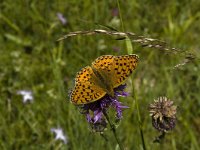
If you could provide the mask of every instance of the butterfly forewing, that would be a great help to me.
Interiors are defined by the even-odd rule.
[[[73,102],[75,104],[84,104],[92,102],[101,98],[106,94],[106,92],[94,83],[93,84],[92,79],[94,75],[93,71],[91,67],[88,66],[84,68],[79,72],[78,72],[76,77],[75,80],[75,86],[72,92],[70,98],[72,103]]]
[[[134,54],[130,54],[132,55],[115,56],[114,65],[114,88],[115,88],[122,84],[127,78],[128,77],[129,77],[132,72],[136,67],[138,62],[138,56]]]
[[[106,77],[108,83],[112,84],[112,87],[115,88],[122,84],[132,72],[136,67],[137,65],[138,60],[138,56],[134,54],[129,55],[115,56],[109,55],[105,55],[101,56],[95,60],[92,64],[93,67],[97,69],[100,73],[105,74],[104,76]]]
[[[113,68],[111,67],[113,67],[114,59],[115,56],[109,55],[104,55],[99,57],[92,63],[92,67],[93,67],[97,70],[104,70],[108,72],[112,71]]]

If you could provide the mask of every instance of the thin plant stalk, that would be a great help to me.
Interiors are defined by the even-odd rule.
[[[118,139],[115,126],[111,123],[109,117],[105,111],[103,111],[103,113],[106,118],[106,120],[107,120],[109,124],[111,129],[116,141],[119,146],[120,150],[123,150],[123,147],[119,141],[119,139]]]
[[[125,30],[122,17],[121,12],[119,0],[117,0],[117,4],[119,12],[120,21],[121,23],[122,31],[126,31]]]
[[[144,150],[146,150],[146,147],[144,138],[142,126],[140,114],[139,106],[135,92],[134,87],[134,85],[132,84],[132,87],[134,92],[132,93],[134,93],[134,97],[136,105],[137,112],[138,118],[139,127],[141,138],[143,149]],[[122,17],[121,12],[119,0],[117,0],[117,3],[119,11],[120,19],[122,30],[122,31],[126,31],[125,30]],[[131,53],[132,51],[132,45],[131,47]],[[128,50],[127,48],[127,52],[130,52]],[[126,45],[128,43],[127,41]],[[133,81],[132,79],[132,83],[133,83]]]
[[[140,114],[139,105],[137,99],[138,98],[135,98],[136,106],[138,116],[138,120],[140,132],[141,138],[143,149],[144,150],[146,150],[146,147],[144,137],[142,126],[142,124]]]
[[[144,137],[142,126],[141,118],[140,113],[139,104],[137,99],[136,94],[134,87],[133,80],[132,81],[132,85],[134,96],[133,96],[135,101],[137,113],[139,126],[140,133],[143,149],[144,150],[146,150],[146,146],[145,142]]]

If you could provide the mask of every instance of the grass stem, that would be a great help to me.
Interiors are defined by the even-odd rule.
[[[139,106],[136,96],[135,98],[136,106],[138,118],[139,127],[141,139],[143,148],[143,150],[146,150],[146,147],[144,137],[142,126],[141,118],[140,113]]]
[[[113,134],[117,143],[119,146],[120,150],[123,150],[123,147],[119,141],[119,140],[117,136],[116,129],[114,125],[114,124],[111,123],[109,117],[105,111],[103,111],[103,113],[106,118],[106,119],[108,122],[111,128]]]
[[[134,93],[133,97],[135,101],[137,113],[139,127],[140,133],[142,144],[143,150],[146,150],[146,146],[143,132],[141,118],[140,112],[139,105],[137,98],[135,89],[134,88],[134,83],[132,79],[132,83],[133,93]]]

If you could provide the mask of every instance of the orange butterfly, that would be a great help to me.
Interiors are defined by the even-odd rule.
[[[75,86],[71,93],[70,98],[71,102],[77,105],[90,103],[98,100],[105,96],[107,94],[113,97],[114,95],[114,89],[124,83],[124,82],[130,75],[137,65],[139,57],[135,54],[131,54],[129,55],[116,56],[110,55],[104,55],[99,57],[93,62],[91,66],[87,66],[77,73],[75,80]]]

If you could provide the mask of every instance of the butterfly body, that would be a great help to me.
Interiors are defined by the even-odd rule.
[[[110,81],[112,81],[110,77],[112,76],[107,74],[109,73],[106,74],[101,71],[99,71],[96,69],[92,67],[93,71],[95,75],[96,76],[92,78],[95,79],[93,78],[97,79],[93,82],[96,83],[98,85],[103,89],[104,89],[105,92],[111,96],[114,96],[113,85],[112,87],[113,83]]]
[[[115,88],[121,85],[127,78],[130,75],[137,65],[138,60],[138,56],[134,54],[129,55],[116,56],[110,55],[104,55],[99,57],[92,63],[91,67],[87,66],[77,73],[75,80],[75,86],[71,93],[70,98],[72,103],[79,105],[80,104],[85,104],[93,102],[100,99],[106,95],[107,94],[111,96],[112,97],[114,97],[114,88]]]

